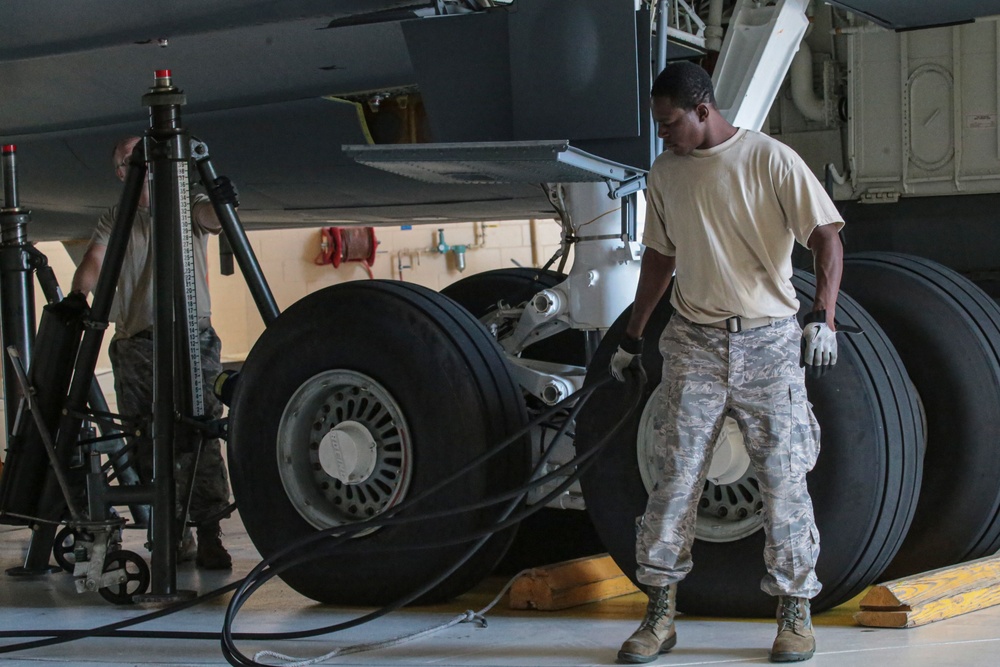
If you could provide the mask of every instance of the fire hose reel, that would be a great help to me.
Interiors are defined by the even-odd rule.
[[[370,278],[374,278],[371,268],[375,260],[378,241],[373,227],[330,227],[321,228],[320,252],[315,259],[315,264],[320,265],[332,264],[334,268],[339,268],[343,262],[361,262]]]

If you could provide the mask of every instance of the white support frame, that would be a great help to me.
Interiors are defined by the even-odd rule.
[[[752,0],[739,0],[725,38],[713,79],[718,105],[724,117],[735,126],[755,130],[760,130],[783,82],[809,22],[806,13],[809,0],[782,0],[774,6],[759,6]]]

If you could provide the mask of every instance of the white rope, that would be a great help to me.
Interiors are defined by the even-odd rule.
[[[488,627],[485,616],[503,597],[518,578],[528,570],[523,570],[509,580],[490,603],[477,612],[468,610],[437,626],[382,641],[358,644],[337,648],[323,655],[313,658],[306,658],[291,656],[268,650],[259,651],[254,656],[254,661],[260,661],[266,657],[279,662],[272,663],[284,667],[307,667],[336,657],[375,650],[388,648],[419,639],[462,623],[471,622],[478,622],[482,628]]]

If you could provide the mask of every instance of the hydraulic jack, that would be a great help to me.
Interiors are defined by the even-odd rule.
[[[180,123],[184,94],[172,84],[169,70],[160,70],[142,102],[150,109],[150,126],[132,152],[104,260],[90,306],[78,293],[63,298],[43,256],[26,240],[30,213],[18,205],[14,146],[4,147],[5,208],[0,211],[3,239],[0,249],[0,327],[5,351],[5,394],[9,451],[0,483],[0,521],[31,526],[33,531],[24,565],[8,574],[50,573],[49,554],[77,576],[78,591],[97,591],[113,603],[170,602],[194,594],[176,588],[177,545],[184,518],[178,519],[174,469],[175,450],[198,451],[202,438],[224,436],[225,424],[206,419],[199,346],[192,238],[189,169],[194,161],[222,226],[225,242],[237,260],[266,326],[278,316],[278,309],[232,204],[213,191],[217,176],[205,144],[191,137]],[[150,214],[153,254],[153,400],[147,415],[111,415],[93,376],[146,178],[151,185]],[[149,527],[151,568],[139,555],[120,549],[122,520],[113,508],[127,504],[136,523]],[[135,441],[126,446],[123,431],[152,443],[152,479],[140,480],[133,462]],[[37,273],[48,302],[35,335],[32,271]],[[93,422],[102,432],[95,438]]]

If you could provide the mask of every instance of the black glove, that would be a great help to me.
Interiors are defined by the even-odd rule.
[[[86,304],[87,300],[87,295],[83,291],[77,290],[72,290],[69,294],[65,295],[63,300],[68,304],[73,304],[77,307],[81,304]]]
[[[210,191],[210,195],[213,201],[221,201],[236,208],[240,206],[237,189],[228,177],[224,176],[220,176],[215,179],[213,186]]]
[[[87,295],[78,291],[72,291],[60,301],[45,306],[46,310],[67,320],[76,319],[83,319],[89,316],[90,308],[87,299]]]

